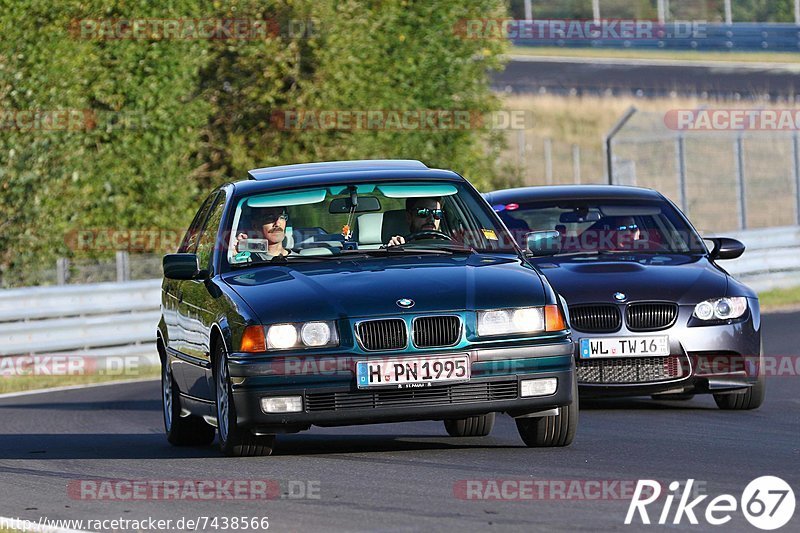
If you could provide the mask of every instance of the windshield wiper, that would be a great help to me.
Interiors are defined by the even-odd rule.
[[[385,246],[377,250],[365,250],[365,252],[377,252],[385,254],[416,254],[420,253],[437,254],[445,254],[450,255],[462,253],[470,254],[477,253],[474,249],[470,247],[454,245],[449,245],[433,247],[427,247],[404,244],[403,245]]]

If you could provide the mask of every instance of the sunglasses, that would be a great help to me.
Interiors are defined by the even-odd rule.
[[[274,223],[281,219],[285,221],[288,220],[288,214],[284,212],[282,213],[269,213],[265,214],[261,217],[262,223],[267,224]]]
[[[439,220],[443,217],[444,211],[440,209],[421,208],[416,210],[415,215],[420,218],[427,218],[432,215],[434,219]]]
[[[636,230],[638,229],[638,225],[634,224],[630,224],[632,225],[622,225],[617,227],[617,230],[619,231],[632,230],[630,231]]]

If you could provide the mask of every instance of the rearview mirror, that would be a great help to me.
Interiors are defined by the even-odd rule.
[[[559,217],[559,222],[563,224],[575,223],[597,222],[603,217],[599,211],[572,211],[562,213]]]
[[[191,280],[196,279],[202,275],[204,271],[201,271],[198,265],[197,255],[189,253],[177,253],[175,254],[168,254],[163,257],[163,267],[164,275],[167,279],[180,280]]]
[[[558,254],[561,251],[560,232],[551,230],[549,231],[539,231],[528,233],[526,235],[527,250],[533,255],[538,257],[545,256],[550,256]]]
[[[373,212],[381,210],[381,205],[378,198],[370,196],[358,196],[356,200],[355,213]],[[329,206],[329,214],[344,214],[348,213],[352,207],[352,201],[350,197],[333,198]]]
[[[714,243],[714,247],[709,254],[712,259],[718,259],[722,260],[727,259],[734,259],[739,257],[745,252],[745,245],[741,242],[735,239],[723,237],[711,238],[707,239]]]

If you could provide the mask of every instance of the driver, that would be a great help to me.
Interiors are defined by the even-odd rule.
[[[636,223],[635,219],[630,216],[623,216],[615,219],[614,223],[610,228],[615,238],[614,245],[617,249],[633,249],[642,237],[641,231]]]
[[[284,242],[288,215],[285,207],[271,207],[269,208],[253,208],[250,215],[253,227],[257,236],[255,240],[263,239],[267,249],[263,251],[250,251],[255,254],[262,260],[268,260],[278,256],[286,256],[291,252],[283,247]],[[240,252],[243,243],[249,239],[248,234],[243,232],[238,234],[234,249],[236,253]]]
[[[444,215],[440,198],[434,198],[417,197],[406,199],[406,217],[409,227],[409,234],[405,236],[399,235],[393,236],[386,245],[391,246],[405,244],[407,237],[420,232],[431,231],[440,231],[440,226],[441,220]]]

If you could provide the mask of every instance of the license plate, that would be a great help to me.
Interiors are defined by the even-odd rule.
[[[645,337],[592,338],[584,338],[580,340],[580,359],[592,358],[646,356],[666,356],[670,355],[669,341],[668,336],[649,336]]]
[[[356,377],[358,388],[386,387],[401,388],[407,388],[426,387],[435,384],[468,381],[470,377],[470,364],[468,355],[449,355],[430,357],[411,357],[358,361],[356,365]]]

